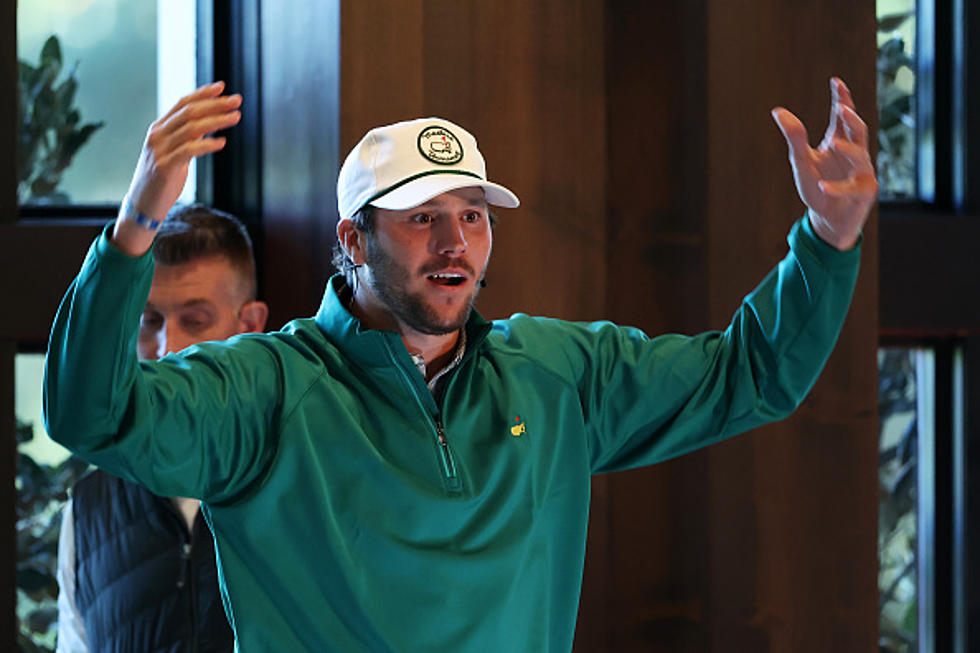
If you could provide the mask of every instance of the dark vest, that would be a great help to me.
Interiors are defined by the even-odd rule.
[[[190,534],[182,517],[169,499],[157,497],[141,486],[125,481],[101,471],[94,471],[76,483],[72,498],[76,551],[76,603],[84,623],[89,650],[95,652],[203,652],[232,651],[234,640],[226,619],[219,593],[213,539],[202,515],[197,517]]]

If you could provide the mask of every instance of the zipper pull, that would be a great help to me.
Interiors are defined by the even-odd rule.
[[[181,568],[179,577],[177,583],[177,587],[181,589],[186,585],[186,583],[189,571],[191,552],[192,548],[190,543],[186,542],[182,544],[181,551]]]

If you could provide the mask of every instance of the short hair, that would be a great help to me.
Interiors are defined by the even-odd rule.
[[[337,271],[344,274],[347,285],[351,288],[355,288],[354,277],[357,268],[339,242],[334,244],[332,262]],[[357,230],[369,236],[373,235],[375,228],[376,207],[368,204],[360,208],[351,218]],[[498,221],[497,215],[488,208],[488,217],[491,228],[495,227]]]
[[[156,236],[153,247],[154,262],[163,265],[182,265],[205,257],[224,256],[241,277],[247,300],[255,300],[257,291],[256,267],[252,242],[245,226],[233,215],[200,203],[180,205],[170,211]]]

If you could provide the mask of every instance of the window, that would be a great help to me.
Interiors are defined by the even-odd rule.
[[[18,3],[18,58],[21,62],[22,127],[18,196],[21,205],[117,205],[126,192],[147,126],[179,97],[196,86],[195,7],[193,0],[138,2],[119,0],[90,0],[84,3],[61,0],[36,0]],[[194,173],[182,199],[194,199]]]
[[[48,262],[41,278],[33,284],[60,296],[98,227],[89,220],[44,222],[45,237],[37,238],[38,218],[95,218],[98,224],[114,216],[128,186],[148,124],[197,84],[197,3],[193,0],[159,0],[155,3],[120,0],[34,0],[17,4],[17,50],[21,96],[21,150],[18,191],[21,222],[10,229],[11,241],[0,245],[10,259],[23,259],[24,244],[41,245],[41,251],[32,253]],[[65,493],[87,466],[47,439],[40,414],[43,337],[53,309],[47,298],[20,306],[0,341],[0,355],[13,357],[18,454],[16,482],[18,642],[23,650],[54,651],[57,618],[55,581],[57,542]],[[181,200],[191,201],[197,196],[193,169]]]
[[[970,515],[980,515],[976,489],[980,480],[980,451],[966,445],[980,423],[980,313],[970,298],[980,296],[980,264],[973,250],[980,237],[980,124],[967,118],[980,110],[980,92],[969,82],[980,69],[977,44],[980,33],[980,14],[968,12],[966,0],[878,0],[879,91],[880,263],[880,386],[896,388],[904,368],[905,388],[915,387],[915,424],[905,434],[917,443],[895,451],[895,403],[881,399],[881,447],[882,511],[880,526],[881,647],[889,651],[968,651],[980,646],[980,628],[966,618],[980,608],[980,592],[975,587],[979,530]],[[914,524],[914,546],[899,554],[891,541],[900,499],[906,516],[901,541],[907,542]],[[914,496],[896,491],[899,470],[904,468],[907,491],[915,477]],[[912,563],[904,577],[899,580],[902,559]]]
[[[917,591],[916,538],[919,531],[917,521],[918,424],[917,420],[918,384],[917,371],[926,367],[921,360],[930,355],[928,351],[897,347],[880,349],[878,357],[879,371],[879,411],[880,421],[879,454],[879,603],[880,607],[879,644],[881,653],[906,653],[915,649],[917,621]]]
[[[879,146],[877,164],[881,199],[913,198],[917,196],[916,156],[917,152],[914,100],[915,96],[915,0],[878,0],[878,78]]]

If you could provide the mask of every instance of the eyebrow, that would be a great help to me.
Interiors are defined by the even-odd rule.
[[[197,308],[199,307],[206,308],[213,306],[213,302],[204,298],[195,298],[182,303],[178,305],[178,308],[184,309],[185,308]],[[156,310],[159,308],[151,302],[147,302],[144,310],[151,309]]]

